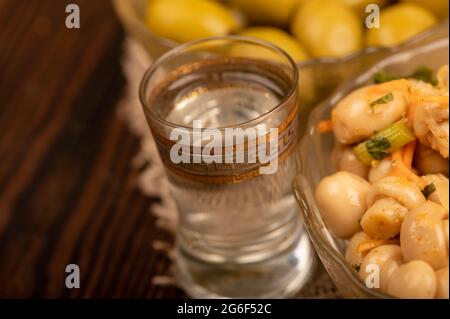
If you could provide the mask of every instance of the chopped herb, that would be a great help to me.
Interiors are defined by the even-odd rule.
[[[385,104],[393,100],[393,94],[390,92],[374,101],[370,103],[370,106],[373,107],[374,105],[381,104]]]
[[[391,147],[391,142],[385,137],[374,137],[370,139],[369,139],[366,143],[367,150],[372,157],[376,160],[381,160],[386,157],[390,155],[389,151],[388,151]]]
[[[425,198],[429,199],[428,198],[436,189],[435,185],[433,184],[435,183],[431,183],[427,185],[426,185],[422,191],[422,193],[425,197]]]
[[[414,72],[404,77],[407,78],[419,80],[435,85],[438,83],[431,69],[425,66],[419,66]],[[374,74],[373,81],[377,84],[383,83],[402,78],[402,77],[386,73],[384,70],[382,70]]]
[[[432,70],[424,66],[422,66],[418,68],[408,77],[411,78],[419,80],[435,85],[437,84],[437,82],[436,78],[435,78]]]
[[[383,70],[380,71],[376,73],[375,74],[373,78],[374,83],[378,84],[388,82],[394,80],[399,79],[399,77],[387,73]]]
[[[359,272],[360,270],[361,265],[359,264],[353,264],[352,267],[355,271]]]

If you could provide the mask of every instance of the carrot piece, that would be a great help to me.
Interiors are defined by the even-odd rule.
[[[410,169],[412,168],[412,164],[416,145],[416,140],[412,142],[411,142],[404,146],[403,157],[403,161],[406,167]]]
[[[398,149],[392,153],[392,160],[393,162],[398,161],[402,161],[403,159],[403,148],[399,148],[401,149]]]
[[[447,96],[441,95],[438,95],[434,96],[420,96],[415,99],[419,102],[427,102],[432,103],[445,104],[443,105],[449,104],[449,97]]]
[[[407,116],[407,122],[410,127],[414,126],[413,125],[414,117],[417,104],[417,102],[416,100],[412,100],[408,107]]]
[[[323,120],[318,123],[316,128],[318,132],[323,133],[328,132],[333,130],[333,125],[331,120]]]
[[[404,177],[411,182],[417,185],[421,190],[425,186],[421,178],[413,172],[411,168],[404,162],[404,158],[405,146],[392,154],[392,161],[393,161],[392,165],[393,169],[392,169],[390,174],[396,176],[400,176]],[[410,155],[408,154],[412,153],[413,155],[413,150],[409,150],[407,156],[409,160]]]
[[[394,80],[376,85],[368,89],[368,93],[371,94],[382,94],[391,91],[408,91],[409,87],[409,83],[407,80],[403,79],[397,79],[399,80]]]

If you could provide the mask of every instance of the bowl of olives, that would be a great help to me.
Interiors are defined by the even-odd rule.
[[[131,34],[137,37],[146,48],[151,57],[155,58],[177,44],[206,37],[234,34],[253,36],[274,43],[289,53],[297,62],[322,57],[343,57],[373,46],[396,46],[437,25],[441,20],[446,18],[448,10],[448,0],[404,0],[394,3],[388,0],[317,0],[313,1],[299,0],[181,0],[114,0],[114,4],[119,16]],[[378,25],[369,26],[366,21],[375,6],[381,10],[377,14]]]
[[[300,96],[303,114],[308,113],[311,107],[329,95],[338,84],[359,73],[381,59],[405,47],[410,47],[448,33],[448,0],[403,0],[399,1],[377,0],[235,0],[113,0],[114,8],[129,34],[143,46],[151,59],[155,59],[177,45],[188,41],[206,37],[234,34],[259,38],[277,45],[289,54],[298,64],[301,69],[300,76]],[[370,4],[379,7],[379,28],[367,28],[365,22],[369,14],[366,10]]]

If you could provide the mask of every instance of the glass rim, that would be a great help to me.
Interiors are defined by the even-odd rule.
[[[268,48],[282,56],[285,57],[293,72],[292,84],[283,98],[275,105],[266,112],[257,117],[244,122],[228,126],[210,127],[221,130],[228,128],[247,126],[257,123],[268,117],[274,112],[283,106],[295,93],[298,88],[299,76],[299,70],[297,65],[290,55],[277,46],[267,41],[252,37],[233,35],[228,35],[224,36],[209,37],[187,42],[177,46],[164,54],[151,64],[145,72],[139,84],[139,96],[140,102],[144,109],[144,113],[149,115],[156,120],[165,126],[176,128],[184,128],[189,130],[193,130],[192,126],[188,126],[174,123],[166,120],[157,115],[152,111],[150,106],[146,97],[147,90],[147,86],[151,78],[159,67],[167,60],[177,55],[181,52],[191,47],[201,44],[216,41],[224,41],[229,40],[235,42],[239,42],[256,45]]]

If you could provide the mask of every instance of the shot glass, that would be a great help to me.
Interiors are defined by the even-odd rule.
[[[178,210],[178,224],[176,236],[176,276],[183,289],[194,298],[279,298],[291,296],[303,286],[311,274],[314,257],[307,235],[304,231],[292,192],[291,183],[299,166],[298,147],[299,138],[298,119],[298,70],[293,60],[282,50],[266,42],[244,37],[226,36],[195,41],[179,46],[158,59],[144,75],[139,92],[142,105],[166,172]]]

